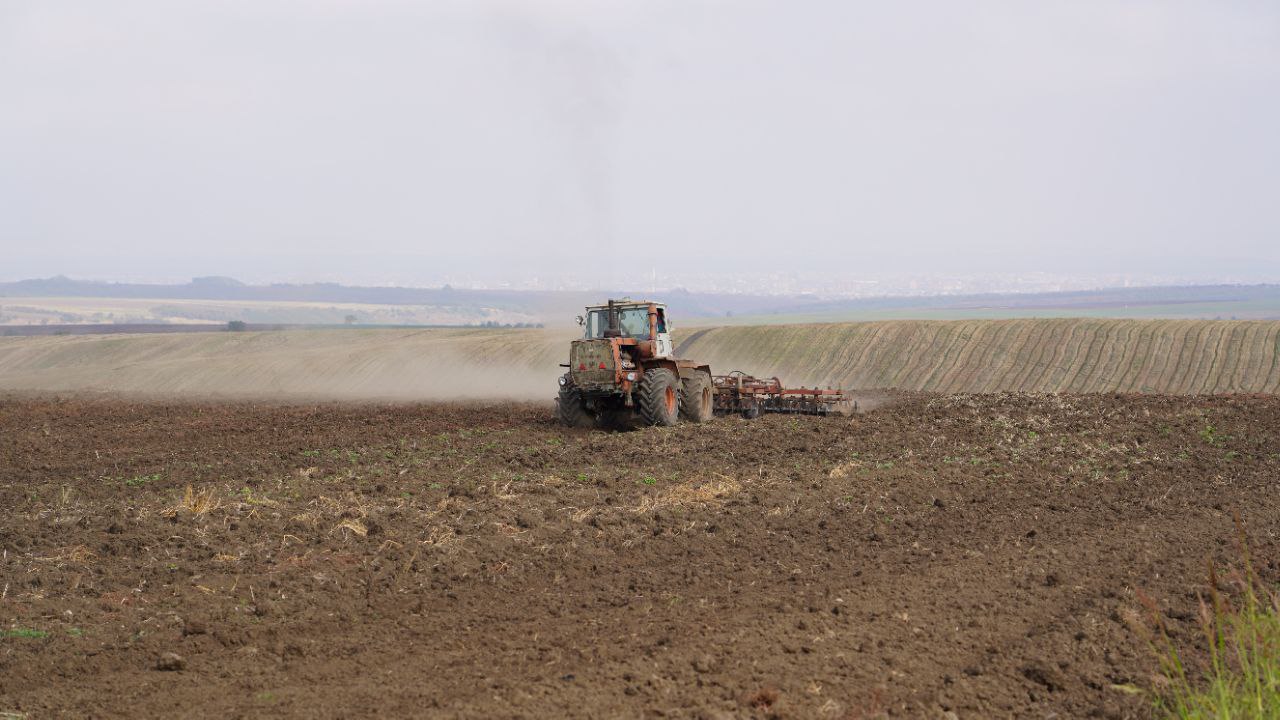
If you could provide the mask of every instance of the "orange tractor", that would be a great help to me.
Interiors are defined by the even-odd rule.
[[[572,342],[567,372],[558,379],[557,418],[570,427],[624,427],[632,425],[671,426],[682,420],[698,423],[708,421],[716,414],[739,413],[751,419],[766,411],[822,415],[847,412],[851,407],[840,390],[784,389],[779,379],[760,380],[736,371],[726,376],[713,377],[709,365],[675,357],[670,332],[672,328],[664,305],[650,301],[610,300],[605,305],[586,307],[586,314],[577,318],[585,330],[583,338]]]
[[[559,380],[560,385],[556,413],[562,423],[574,427],[621,425],[636,421],[643,425],[675,425],[680,418],[693,422],[704,422],[712,418],[714,410],[714,387],[709,366],[675,358],[665,306],[656,303],[610,300],[606,305],[589,307],[578,322],[585,327],[584,338],[572,342],[568,370]]]

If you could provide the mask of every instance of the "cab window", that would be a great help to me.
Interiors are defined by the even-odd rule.
[[[647,307],[621,309],[617,310],[619,326],[622,336],[644,340],[649,339],[649,328]],[[591,338],[602,338],[608,327],[608,311],[603,309],[589,311],[586,327],[586,337]]]

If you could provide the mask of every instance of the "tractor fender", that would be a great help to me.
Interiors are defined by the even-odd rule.
[[[687,379],[695,376],[700,373],[704,373],[710,381],[711,373],[709,365],[701,364],[688,360],[675,360],[673,368],[681,379]]]
[[[660,368],[664,368],[669,370],[678,377],[684,377],[683,373],[679,367],[676,361],[665,359],[645,359],[641,361],[641,366],[644,372]]]
[[[646,371],[660,367],[668,369],[681,379],[687,379],[695,376],[699,373],[705,373],[707,377],[711,378],[711,371],[709,365],[703,364],[698,364],[693,361],[685,360],[657,359],[646,359],[641,361],[642,368]]]

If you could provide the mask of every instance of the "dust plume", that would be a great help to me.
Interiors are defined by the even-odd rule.
[[[543,330],[502,331],[429,329],[413,330],[303,331],[117,336],[75,336],[3,339],[0,343],[0,390],[47,392],[100,392],[169,397],[230,397],[410,401],[467,399],[552,400],[569,337],[563,333]]]

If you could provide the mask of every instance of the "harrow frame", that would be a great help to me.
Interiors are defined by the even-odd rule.
[[[842,389],[812,387],[785,388],[778,377],[758,378],[736,370],[726,375],[717,375],[712,378],[714,389],[714,412],[721,415],[737,413],[747,418],[754,418],[764,413],[779,413],[813,415],[848,414],[857,410],[857,403],[845,396]]]

